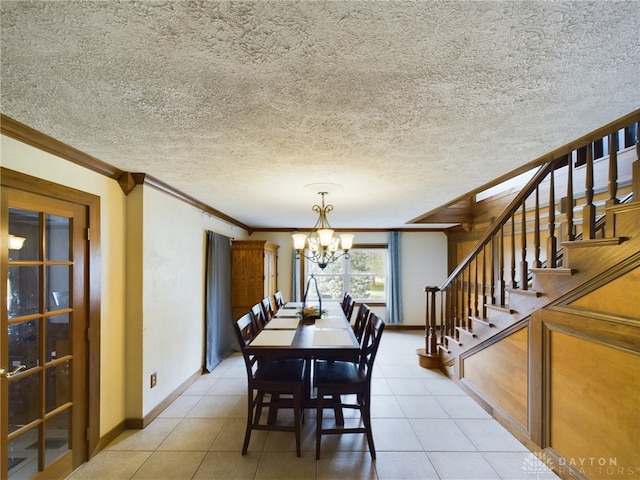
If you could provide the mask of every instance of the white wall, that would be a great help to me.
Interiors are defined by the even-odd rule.
[[[440,286],[447,277],[447,243],[446,234],[439,232],[400,232],[401,271],[401,285],[403,297],[404,325],[425,325],[425,309],[426,295],[423,287],[430,286]],[[287,301],[291,296],[291,277],[293,244],[290,232],[254,232],[249,239],[266,240],[279,245],[278,256],[278,287],[283,293]],[[357,232],[354,242],[359,245],[388,243],[388,234],[384,232]],[[375,312],[385,318],[386,313],[384,308],[375,308]]]
[[[206,244],[206,229],[231,237],[242,238],[247,232],[210,216],[151,187],[143,186],[143,190],[142,275],[142,349],[143,353],[141,381],[143,388],[142,416],[147,414],[191,375],[201,370],[203,364],[204,326],[204,295]],[[150,375],[157,372],[157,387],[150,389]]]

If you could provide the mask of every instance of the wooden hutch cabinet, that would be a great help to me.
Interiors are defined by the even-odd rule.
[[[277,254],[278,246],[267,241],[232,241],[232,264],[231,268],[232,284],[232,304],[234,321],[250,310],[252,306],[268,296],[272,296],[277,290]]]

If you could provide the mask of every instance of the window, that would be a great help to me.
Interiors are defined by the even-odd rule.
[[[319,290],[323,299],[332,300],[341,300],[345,291],[349,291],[357,302],[378,303],[386,303],[387,246],[383,246],[376,246],[354,247],[349,252],[349,258],[342,257],[322,270],[313,262],[305,259],[305,286],[310,274],[314,274],[317,281]],[[316,292],[309,292],[309,299]]]

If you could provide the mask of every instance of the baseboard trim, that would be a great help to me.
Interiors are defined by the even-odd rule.
[[[385,325],[385,329],[388,330],[423,330],[426,328],[422,325],[412,325],[396,324],[392,324],[386,323]]]
[[[189,387],[202,375],[202,369],[200,369],[193,374],[146,415],[141,418],[127,418],[125,421],[125,429],[143,429],[147,426]]]
[[[126,421],[122,421],[104,435],[100,437],[97,445],[94,451],[90,453],[89,458],[93,458],[96,454],[105,448],[123,432],[126,428]]]

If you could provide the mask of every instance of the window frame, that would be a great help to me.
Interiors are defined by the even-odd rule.
[[[389,259],[388,244],[385,243],[377,244],[354,244],[349,251],[350,253],[356,250],[372,250],[379,249],[385,251],[384,267],[385,289],[385,301],[369,301],[366,299],[355,297],[356,303],[366,303],[370,306],[386,306],[386,289],[388,285],[389,271]],[[308,280],[308,262],[312,262],[305,256],[301,255],[300,259],[301,265],[301,282],[300,289],[301,295],[304,295],[305,286]],[[351,278],[350,269],[350,258],[341,257],[336,261],[343,262],[344,268],[342,273],[343,281],[343,287],[349,284],[348,280]],[[342,300],[340,299],[334,299],[330,301]],[[332,274],[325,274],[328,276]],[[305,254],[307,253],[305,249]]]

